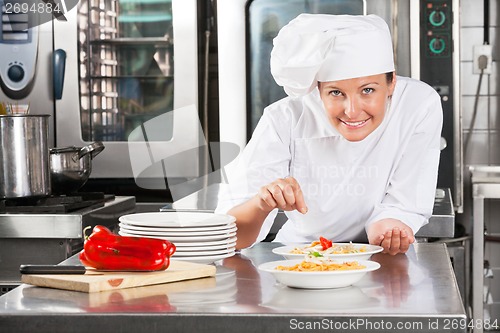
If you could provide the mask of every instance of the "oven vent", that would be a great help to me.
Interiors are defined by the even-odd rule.
[[[0,37],[0,42],[29,41],[29,14],[18,10],[13,10],[10,3],[3,3],[2,6],[2,27]]]

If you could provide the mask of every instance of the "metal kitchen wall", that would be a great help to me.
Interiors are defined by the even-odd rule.
[[[468,234],[472,234],[474,222],[472,218],[472,191],[470,174],[467,169],[471,165],[483,165],[500,166],[500,91],[500,3],[496,0],[489,0],[489,11],[486,15],[490,18],[485,20],[484,9],[485,1],[469,0],[461,0],[460,33],[462,41],[460,51],[461,59],[462,91],[461,96],[463,120],[463,133],[464,141],[470,136],[469,142],[464,152],[464,191],[465,195],[464,213],[457,215],[456,221],[464,226]],[[500,284],[498,280],[500,273],[500,243],[493,236],[485,240],[484,256],[486,263],[484,285],[484,318],[500,318]],[[499,200],[484,200],[485,226],[485,233],[490,236],[500,235],[500,209]],[[485,44],[486,30],[489,36],[487,40],[492,49],[492,59],[491,70],[484,74],[480,82],[480,74],[474,70],[474,47]]]

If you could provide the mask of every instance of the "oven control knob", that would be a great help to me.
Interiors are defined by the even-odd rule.
[[[21,66],[17,65],[14,65],[9,68],[7,73],[9,78],[14,82],[21,82],[25,75],[25,71],[24,70]]]
[[[440,54],[445,50],[446,46],[446,44],[443,38],[437,37],[436,38],[432,38],[429,44],[429,47],[432,53],[435,54]]]
[[[438,27],[442,26],[445,22],[446,20],[446,16],[444,12],[440,10],[435,10],[430,14],[429,19],[430,22],[433,26]]]

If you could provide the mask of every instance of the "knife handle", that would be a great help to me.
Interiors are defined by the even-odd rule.
[[[20,273],[23,274],[85,274],[86,270],[85,266],[79,265],[20,265]]]

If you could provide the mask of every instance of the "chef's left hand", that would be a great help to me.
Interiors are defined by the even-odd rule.
[[[400,253],[406,253],[409,247],[415,240],[412,229],[402,222],[395,219],[383,219],[372,224],[368,227],[367,232],[368,239],[370,244],[383,246],[384,252],[393,255]]]

